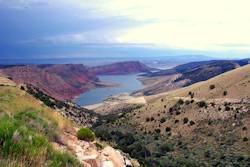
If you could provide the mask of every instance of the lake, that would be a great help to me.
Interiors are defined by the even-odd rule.
[[[98,76],[100,80],[106,83],[115,83],[120,85],[116,87],[109,87],[99,88],[93,89],[80,95],[75,101],[78,105],[84,106],[85,105],[89,105],[99,103],[108,98],[109,96],[117,94],[125,93],[132,93],[132,92],[143,88],[143,86],[139,80],[137,78],[138,75],[136,74],[131,74],[127,75],[106,75]]]

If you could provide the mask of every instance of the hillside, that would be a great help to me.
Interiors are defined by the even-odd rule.
[[[145,72],[149,72],[150,68],[138,62],[122,62],[108,65],[91,68],[85,66],[81,64],[74,64],[52,65],[30,65],[8,66],[1,66],[0,70],[0,74],[4,75],[12,79],[15,83],[20,84],[29,84],[34,86],[38,88],[50,96],[58,100],[71,100],[82,93],[95,88],[105,86],[112,86],[107,83],[103,83],[99,80],[97,75],[103,74],[101,75],[111,74],[109,75],[136,73]]]
[[[250,97],[249,84],[250,82],[250,65],[246,65],[246,66],[238,68],[215,77],[209,80],[202,82],[197,83],[187,87],[179,89],[175,91],[171,91],[165,94],[172,96],[172,95],[182,97],[182,96],[186,96],[190,92],[194,92],[194,96],[198,98],[206,99],[227,98],[237,99],[248,98]],[[215,85],[213,89],[210,88],[211,85]],[[225,97],[224,92],[226,92],[226,96]]]
[[[137,73],[150,72],[152,69],[144,64],[139,62],[140,61],[131,61],[127,62],[120,62],[112,64],[100,66],[95,67],[91,68],[90,67],[90,71],[96,74],[97,75],[121,75],[133,73]]]
[[[249,87],[250,79],[250,65],[246,65],[213,78],[187,87],[152,96],[146,97],[148,104],[138,109],[133,110],[117,117],[113,116],[114,120],[110,118],[95,127],[95,132],[101,139],[109,141],[115,141],[114,146],[121,149],[137,159],[146,166],[157,166],[161,167],[171,166],[175,167],[182,166],[240,166],[245,167],[250,165],[250,105],[250,91]]]
[[[223,73],[237,68],[241,66],[243,66],[249,64],[249,59],[244,59],[242,60],[215,60],[209,61],[193,62],[181,65],[178,66],[171,69],[165,70],[161,70],[157,72],[149,73],[142,77],[141,80],[146,86],[147,87],[142,90],[134,93],[137,94],[151,95],[155,94],[176,89],[190,85],[198,82],[207,80]]]
[[[73,106],[68,107],[66,103],[55,101],[38,90],[24,85],[20,86],[13,85],[13,81],[3,77],[0,80],[0,166],[5,166],[12,167],[16,166],[25,167],[42,167],[46,166],[51,167],[75,167],[79,166],[105,167],[109,167],[110,165],[119,167],[132,166],[130,159],[120,151],[116,150],[104,143],[97,140],[89,139],[87,134],[82,134],[83,139],[80,140],[78,128],[85,126],[85,121],[76,125],[74,120],[71,121],[67,118],[73,118],[69,115],[63,118],[64,113],[78,114],[79,118],[88,119],[84,117],[81,117],[82,113],[77,113],[80,109]],[[81,110],[81,112],[88,112],[86,110]]]
[[[66,166],[67,164],[71,166],[80,166],[80,163],[75,159],[71,153],[67,152],[60,152],[52,148],[52,142],[60,134],[56,133],[69,126],[72,124],[57,113],[46,107],[41,105],[41,104],[23,91],[20,90],[16,87],[9,84],[13,81],[6,82],[8,81],[6,78],[5,82],[1,82],[0,93],[0,156],[0,166],[16,166],[17,163],[20,166],[35,166],[33,165],[42,166],[46,163],[50,166]]]
[[[77,69],[70,65],[48,66],[46,67],[34,65],[29,65],[25,66],[13,66],[15,67],[1,69],[0,72],[9,77],[15,82],[19,84],[23,83],[26,84],[30,84],[34,86],[39,88],[51,96],[59,100],[67,100],[71,99],[80,93],[85,91],[91,87],[94,87],[95,83],[92,83],[92,77],[86,76],[87,68],[82,65],[73,65],[79,69]],[[72,75],[71,74],[76,72],[76,74]],[[61,72],[58,71],[59,67]]]

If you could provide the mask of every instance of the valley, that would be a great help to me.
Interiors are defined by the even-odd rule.
[[[215,61],[197,62],[180,65],[168,70],[160,70],[152,69],[138,62],[128,62],[105,65],[101,73],[101,67],[86,67],[82,65],[60,65],[14,66],[1,68],[1,75],[0,82],[2,93],[0,98],[2,115],[9,115],[11,119],[16,119],[14,115],[24,112],[24,119],[31,119],[27,126],[33,124],[31,118],[26,118],[26,112],[38,113],[40,119],[55,119],[57,131],[61,131],[61,135],[55,134],[53,138],[46,139],[51,147],[60,152],[64,150],[75,158],[74,163],[79,163],[92,167],[106,167],[115,166],[120,167],[135,166],[155,166],[159,167],[174,166],[232,166],[236,165],[244,167],[250,165],[249,143],[250,135],[249,131],[250,127],[250,88],[250,70],[249,59],[233,61]],[[83,127],[88,127],[93,131],[96,137],[94,141],[80,140],[77,136],[78,130]],[[74,100],[72,89],[68,89],[69,95],[67,99],[62,89],[66,89],[65,85],[76,90],[79,98]],[[30,128],[32,132],[45,134]],[[27,108],[19,108],[21,103]],[[87,88],[85,94],[82,88]],[[128,64],[132,68],[127,68]],[[16,108],[12,109],[9,105]],[[61,84],[65,86],[60,88]],[[54,90],[57,94],[53,94]]]
[[[250,18],[250,0],[187,0],[153,0],[0,0],[0,163],[0,167],[250,167]]]
[[[207,81],[202,82],[183,88],[157,95],[150,97],[147,104],[137,109],[131,110],[125,113],[110,117],[95,126],[95,133],[103,140],[116,142],[112,145],[126,152],[146,166],[193,166],[233,166],[237,164],[239,166],[249,166],[249,136],[250,116],[249,118],[250,102],[249,81],[250,65],[245,66],[218,76]]]
[[[148,72],[152,69],[137,61],[132,62],[127,62],[111,64],[107,66],[89,67],[85,66],[81,64],[71,64],[49,65],[28,65],[6,66],[2,66],[0,69],[0,74],[10,78],[15,82],[19,84],[30,84],[40,89],[49,95],[55,98],[55,99],[64,101],[67,100],[71,100],[79,95],[92,89],[103,87],[112,87],[117,86],[109,83],[102,83],[97,75],[120,75],[130,74],[137,73]]]

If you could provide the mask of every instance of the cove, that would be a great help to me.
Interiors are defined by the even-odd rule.
[[[117,94],[126,93],[132,93],[132,92],[143,88],[143,86],[141,82],[137,79],[138,75],[139,74],[131,74],[127,75],[104,75],[98,76],[100,80],[106,83],[114,83],[120,85],[116,87],[106,87],[93,89],[80,95],[79,97],[75,99],[75,103],[81,106],[90,105],[94,104],[99,103],[108,98],[109,96]]]

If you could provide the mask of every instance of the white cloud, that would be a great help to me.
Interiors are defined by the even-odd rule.
[[[52,2],[51,1],[47,2],[42,0],[0,0],[0,5],[1,7],[5,7],[13,9],[25,9],[30,8],[36,6],[41,6],[48,5]]]
[[[55,43],[84,43],[87,41],[101,43],[138,43],[153,44],[158,47],[179,48],[194,50],[215,51],[228,51],[233,50],[246,51],[250,51],[250,21],[250,12],[249,8],[250,4],[250,0],[51,0],[46,2],[53,6],[62,5],[78,10],[71,13],[77,16],[75,17],[90,17],[90,19],[99,18],[127,18],[127,20],[134,20],[133,25],[125,27],[119,26],[112,26],[103,30],[84,32],[42,38],[43,41]],[[16,7],[29,7],[45,3],[43,0],[0,0],[0,5]],[[82,12],[82,16],[80,10],[84,11],[89,10],[88,16]],[[121,24],[113,20],[116,24]]]
[[[75,0],[75,2],[85,7],[98,9],[101,12],[106,15],[113,16],[125,16],[131,19],[148,22],[148,24],[127,29],[117,37],[115,37],[117,41],[128,43],[132,42],[141,43],[153,43],[160,47],[181,48],[199,50],[228,50],[233,49],[228,45],[224,45],[229,43],[234,45],[233,50],[250,50],[246,45],[250,45],[250,12],[249,8],[250,4],[250,0],[156,0],[152,1],[138,0],[92,0],[91,2],[87,0]]]

